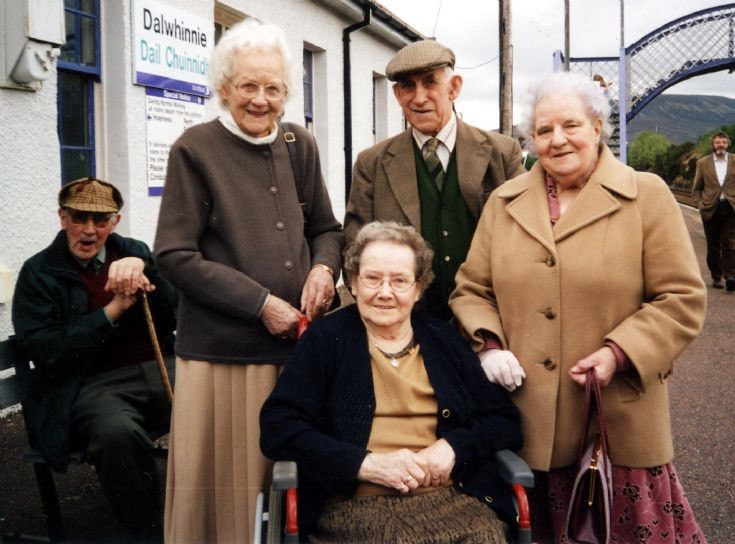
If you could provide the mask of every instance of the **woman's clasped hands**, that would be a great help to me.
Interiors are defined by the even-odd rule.
[[[450,483],[450,475],[456,459],[453,449],[445,439],[440,439],[417,453],[405,448],[388,453],[370,453],[365,457],[358,473],[358,479],[394,489],[404,494],[421,487],[437,487]]]

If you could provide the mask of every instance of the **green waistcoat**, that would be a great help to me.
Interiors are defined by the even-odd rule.
[[[449,319],[452,315],[447,303],[449,297],[455,286],[455,274],[467,255],[476,225],[459,190],[455,151],[451,155],[443,188],[440,194],[433,179],[430,178],[427,167],[420,151],[414,141],[414,148],[421,213],[421,234],[434,250],[433,269],[435,277],[424,296],[426,306],[430,314],[443,319]]]

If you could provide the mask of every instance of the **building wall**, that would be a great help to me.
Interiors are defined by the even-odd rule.
[[[58,230],[56,196],[60,186],[60,162],[57,132],[56,76],[54,72],[37,93],[0,88],[0,192],[0,293],[11,291],[23,261],[48,245]],[[114,183],[120,188],[126,201],[118,233],[153,243],[160,199],[148,195],[146,152],[146,110],[145,87],[132,84],[131,0],[101,1],[101,45],[102,73],[101,82],[95,85],[95,117],[97,152],[97,175]],[[314,0],[223,0],[220,5],[280,26],[287,34],[293,57],[295,86],[285,108],[285,120],[303,124],[302,51],[305,45],[315,51],[314,132],[320,149],[323,171],[336,216],[342,219],[345,206],[344,165],[344,122],[342,78],[342,29],[354,23],[330,5],[339,3]],[[376,141],[372,128],[373,77],[384,73],[385,66],[398,47],[367,29],[352,33],[353,156]],[[379,84],[377,110],[385,117],[378,124],[377,141],[402,129],[402,117],[387,81]],[[215,0],[158,0],[163,3],[214,22]],[[0,300],[0,339],[12,333],[9,300]],[[219,111],[215,98],[206,102],[205,119],[215,118]]]

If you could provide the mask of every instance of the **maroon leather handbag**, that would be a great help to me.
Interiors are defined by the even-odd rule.
[[[582,544],[607,544],[610,538],[612,499],[612,473],[599,384],[595,370],[591,369],[587,371],[585,387],[585,422],[580,439],[577,472],[574,483],[567,516],[567,533],[570,541]],[[600,434],[589,438],[589,427],[594,411],[598,416]]]

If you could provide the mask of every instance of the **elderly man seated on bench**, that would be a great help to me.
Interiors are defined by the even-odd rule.
[[[71,446],[84,449],[118,518],[136,542],[161,539],[162,529],[158,474],[150,433],[155,429],[169,429],[170,408],[155,357],[138,291],[147,292],[163,354],[172,354],[177,300],[176,290],[157,272],[149,249],[143,242],[114,234],[124,201],[117,187],[90,177],[63,185],[58,197],[61,228],[52,244],[26,261],[19,274],[13,301],[12,321],[19,344],[37,368],[29,397],[24,402],[29,430],[38,447],[57,471],[65,470]]]

